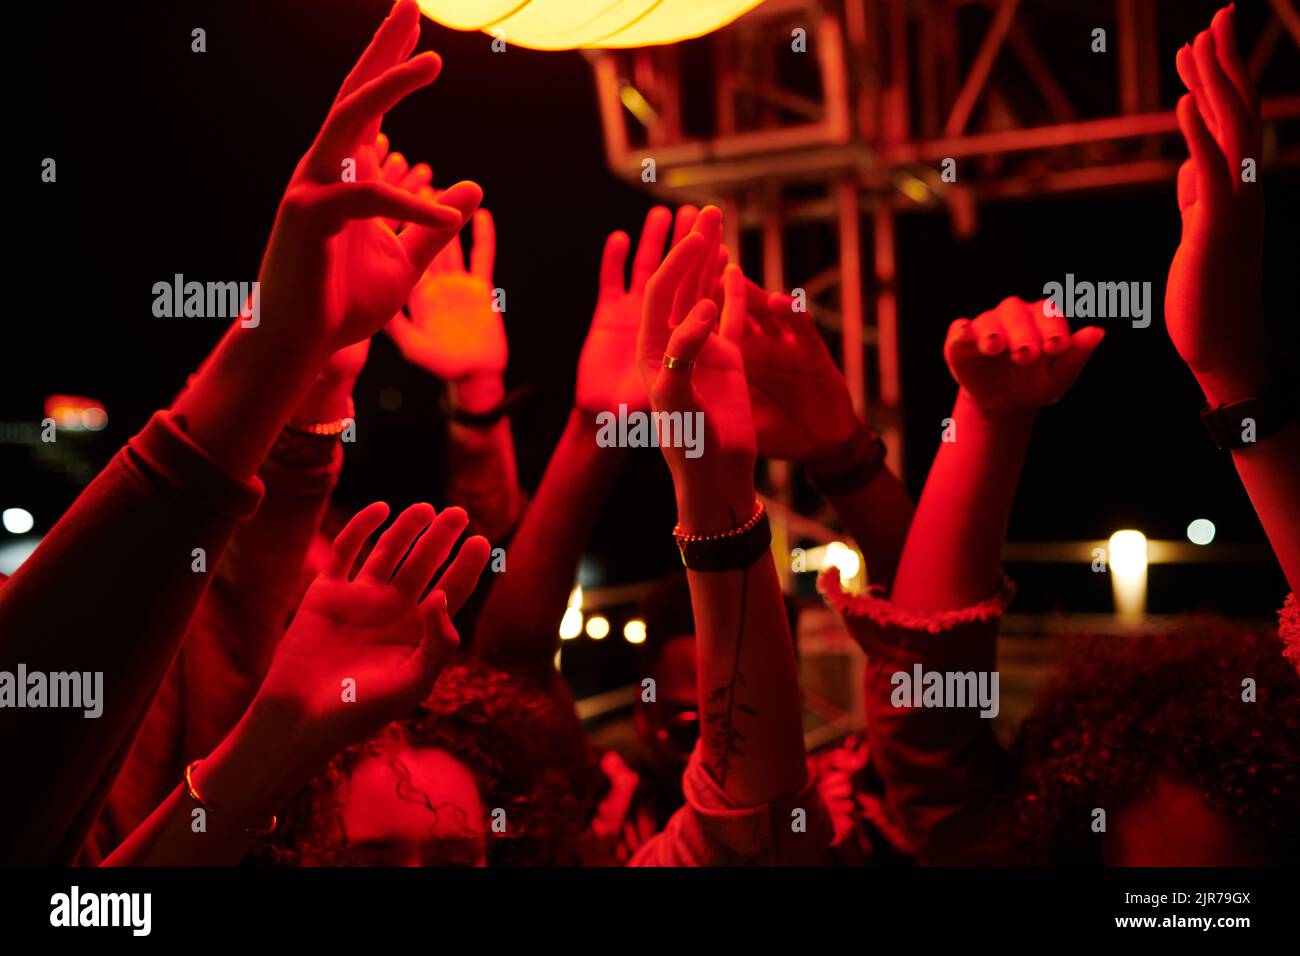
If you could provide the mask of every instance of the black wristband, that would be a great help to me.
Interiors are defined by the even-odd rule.
[[[1248,447],[1259,440],[1273,435],[1300,417],[1300,394],[1293,383],[1278,381],[1250,397],[1213,408],[1208,407],[1201,412],[1200,418],[1219,449],[1236,450]]]
[[[515,388],[491,408],[483,412],[474,413],[453,407],[444,395],[443,403],[445,414],[451,422],[466,427],[480,429],[491,428],[507,415],[512,407],[531,394],[533,388],[531,384],[526,383]]]
[[[828,497],[840,497],[857,491],[869,485],[883,469],[887,452],[884,442],[877,435],[864,428],[849,442],[844,455],[849,461],[848,465],[830,472],[809,468],[807,476],[816,489]]]
[[[690,570],[700,572],[721,572],[747,570],[771,547],[771,533],[767,513],[764,509],[748,528],[737,534],[703,537],[677,535],[677,541],[684,566]]]

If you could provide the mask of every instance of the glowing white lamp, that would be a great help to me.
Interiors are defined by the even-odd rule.
[[[1210,544],[1214,539],[1216,532],[1215,526],[1209,519],[1199,518],[1189,523],[1186,532],[1187,538],[1191,543],[1202,546]]]
[[[586,632],[589,637],[594,640],[602,640],[609,634],[610,626],[608,619],[601,615],[593,615],[586,622]]]
[[[856,577],[861,569],[862,563],[859,554],[845,543],[838,541],[833,541],[827,545],[822,563],[822,567],[834,567],[838,570],[841,582],[845,586]]]
[[[6,530],[13,534],[19,535],[28,533],[34,526],[34,516],[25,509],[17,507],[4,509],[0,516],[0,520]]]
[[[1116,615],[1122,620],[1129,621],[1142,620],[1146,610],[1148,558],[1148,543],[1144,534],[1135,530],[1119,530],[1111,536],[1108,543],[1109,563]]]

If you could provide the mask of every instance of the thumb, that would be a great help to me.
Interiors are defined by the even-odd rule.
[[[450,187],[438,196],[439,207],[447,207],[459,213],[459,222],[440,226],[417,223],[408,217],[407,221],[412,223],[398,236],[416,273],[422,274],[435,256],[457,235],[464,224],[470,221],[482,198],[482,190],[477,184],[470,181],[462,181]]]
[[[413,687],[419,694],[419,699],[423,700],[431,690],[438,676],[459,644],[459,636],[449,616],[446,593],[436,588],[418,608],[425,633],[421,642],[408,660]]]
[[[1072,334],[1069,350],[1055,357],[1055,371],[1058,381],[1066,388],[1072,386],[1079,376],[1083,368],[1105,336],[1105,330],[1094,325],[1077,330]]]
[[[664,354],[680,361],[694,361],[701,352],[713,330],[718,313],[717,305],[708,299],[700,300],[671,334]],[[655,385],[655,395],[667,405],[669,410],[685,409],[695,405],[692,383],[693,368],[669,368],[661,366]]]

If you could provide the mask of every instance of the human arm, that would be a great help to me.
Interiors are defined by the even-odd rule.
[[[1260,162],[1261,136],[1258,97],[1236,46],[1234,9],[1220,9],[1209,27],[1176,54],[1178,73],[1191,92],[1177,104],[1177,117],[1191,156],[1178,171],[1178,199],[1183,231],[1171,265],[1166,294],[1166,326],[1174,347],[1195,377],[1211,408],[1249,398],[1293,372],[1284,371],[1268,330],[1263,307],[1263,193],[1258,177],[1246,174]],[[1293,593],[1300,585],[1300,419],[1292,418],[1288,426],[1232,451],[1233,461]]]
[[[742,350],[745,331],[744,279],[736,266],[724,273],[724,305],[721,319],[701,277],[721,228],[721,213],[713,206],[699,213],[692,233],[670,253],[648,286],[638,344],[639,366],[655,412],[699,421],[704,441],[693,449],[660,439],[660,446],[673,477],[681,535],[712,535],[750,526],[730,547],[733,559],[712,571],[686,559],[696,631],[701,736],[682,781],[687,803],[633,858],[633,865],[678,865],[819,862],[833,836],[828,814],[809,777],[805,758],[797,668],[774,561],[768,546],[751,559],[752,535],[766,527],[755,515],[754,469],[757,447]]]
[[[102,674],[103,714],[90,720],[75,711],[33,712],[5,729],[3,744],[13,766],[24,768],[0,798],[0,841],[8,859],[42,863],[71,860],[94,820],[238,520],[253,513],[262,490],[253,475],[288,417],[333,351],[369,336],[397,309],[425,264],[458,229],[479,198],[477,185],[452,187],[435,206],[374,182],[368,152],[385,109],[433,79],[439,66],[433,53],[404,63],[418,36],[418,9],[409,0],[396,6],[343,86],[316,141],[299,165],[279,209],[261,269],[255,309],[236,321],[180,399],[153,419],[85,490],[0,593],[0,652],[34,670]],[[381,233],[383,215],[397,215],[411,224],[401,235]],[[357,159],[357,182],[339,182],[342,160]]]
[[[265,680],[243,718],[214,751],[194,768],[191,778],[199,802],[182,783],[104,863],[111,866],[234,865],[280,807],[340,750],[364,739],[424,700],[459,641],[449,617],[470,592],[487,560],[488,544],[483,538],[468,538],[445,574],[425,596],[434,574],[450,554],[468,519],[462,510],[453,508],[436,515],[427,503],[405,510],[381,536],[354,577],[350,575],[364,544],[388,515],[387,506],[379,502],[359,512],[336,538],[329,566],[313,584],[275,654]]]

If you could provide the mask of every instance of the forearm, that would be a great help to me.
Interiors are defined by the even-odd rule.
[[[255,480],[238,480],[217,466],[174,414],[158,413],[92,482],[0,593],[0,640],[7,659],[26,664],[30,671],[73,671],[102,676],[101,713],[88,720],[77,710],[42,716],[42,732],[3,733],[10,759],[26,771],[1,797],[2,815],[16,829],[6,842],[14,860],[46,863],[71,859],[98,812],[173,658],[236,523],[255,509],[262,488]]]
[[[892,603],[905,610],[927,612],[950,610],[974,605],[996,592],[1000,579],[1000,557],[1010,513],[1031,432],[1033,416],[992,418],[984,414],[962,391],[954,407],[955,441],[941,443],[908,533],[892,595]]]
[[[512,435],[508,418],[504,417],[483,429],[451,422],[449,426],[450,450],[450,478],[446,503],[464,508],[471,516],[471,530],[495,541],[506,537],[518,522],[522,506]],[[480,375],[464,380],[447,382],[448,396],[451,407],[474,414],[485,413],[505,397],[504,384],[500,375]]]
[[[1232,452],[1234,464],[1292,591],[1300,591],[1300,421],[1294,421],[1282,429]],[[1268,363],[1260,362],[1258,367],[1229,374],[1225,373],[1197,375],[1209,406],[1214,407],[1240,400],[1264,390],[1280,373]]]
[[[721,789],[742,806],[758,806],[798,792],[807,780],[797,668],[778,578],[771,553],[766,552],[746,571],[687,572],[696,626],[701,733],[705,764]],[[709,533],[739,526],[754,512],[753,487],[734,495],[678,491],[678,511],[683,528],[694,533]]]
[[[583,552],[597,516],[624,459],[624,450],[596,446],[593,418],[574,410],[507,554],[505,572],[498,574],[478,621],[475,636],[475,653],[497,666],[509,669],[524,669],[540,678],[550,673],[561,621]]]
[[[256,703],[217,748],[196,767],[192,778],[203,803],[195,802],[182,781],[152,814],[104,861],[104,866],[231,866],[237,864],[273,815],[312,774],[314,768],[329,758],[313,757],[286,745],[283,730],[288,717],[269,714],[264,706]]]
[[[867,486],[847,494],[826,497],[843,525],[864,555],[868,578],[871,584],[891,588],[912,520],[914,504],[900,480],[886,468],[882,469]]]
[[[290,345],[273,338],[266,327],[269,318],[253,328],[244,328],[236,321],[171,410],[184,419],[189,435],[227,473],[244,478],[253,475],[264,460],[286,420],[306,395],[331,353],[329,342],[306,340]]]

